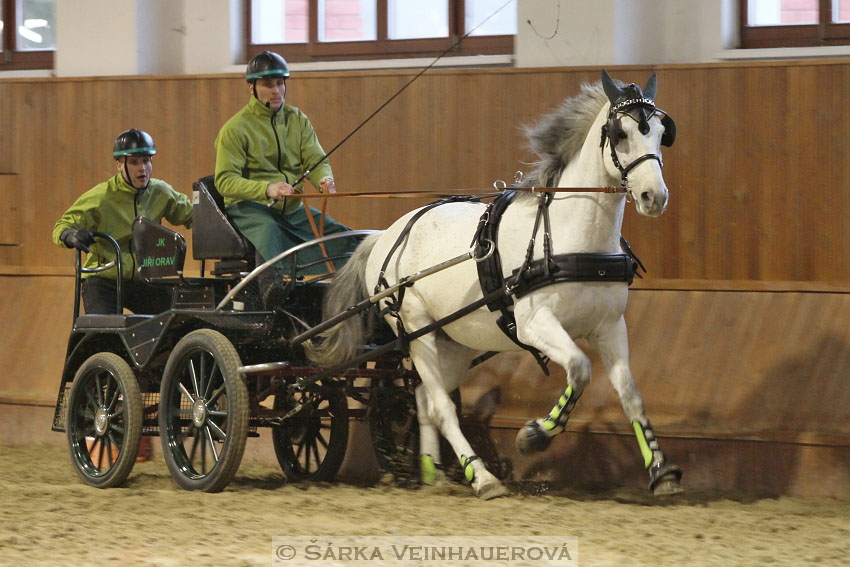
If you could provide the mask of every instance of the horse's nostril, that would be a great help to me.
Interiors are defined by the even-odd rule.
[[[648,191],[644,191],[646,192],[641,193],[641,198],[643,202],[650,202],[651,200],[650,195]]]

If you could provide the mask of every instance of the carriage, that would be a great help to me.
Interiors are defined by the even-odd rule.
[[[149,283],[173,288],[173,308],[161,314],[80,315],[79,296],[82,267],[77,253],[74,318],[54,416],[52,430],[66,433],[73,466],[84,483],[101,488],[122,484],[135,464],[140,436],[161,436],[165,460],[175,481],[183,488],[213,492],[225,488],[241,463],[247,437],[258,436],[261,428],[271,429],[276,457],[289,480],[329,480],[336,474],[345,457],[350,419],[368,421],[379,465],[403,478],[408,475],[416,454],[412,396],[419,378],[397,350],[387,349],[371,361],[317,381],[311,378],[322,370],[308,364],[298,342],[289,340],[319,322],[328,277],[297,277],[312,265],[299,265],[295,248],[285,259],[291,270],[283,303],[267,306],[253,275],[261,272],[250,244],[229,223],[211,176],[194,182],[195,228],[193,232],[194,258],[201,260],[201,277],[183,277],[186,243],[182,235],[143,218],[135,219],[133,240],[140,273]],[[358,239],[372,231],[353,231],[337,236]],[[102,232],[95,236],[118,250],[118,243]],[[304,244],[304,249],[335,237],[331,236]],[[214,262],[206,278],[206,262]]]
[[[485,464],[460,427],[457,399],[451,398],[470,366],[497,351],[530,350],[544,369],[550,360],[567,369],[567,386],[547,416],[527,422],[517,434],[516,447],[523,453],[543,450],[561,432],[590,378],[590,359],[573,342],[581,336],[599,351],[634,430],[654,494],[680,493],[681,470],[662,453],[629,369],[624,313],[627,289],[639,262],[620,235],[625,203],[632,198],[641,215],[660,216],[668,205],[659,146],[675,141],[675,123],[655,105],[656,76],[643,87],[615,82],[604,71],[601,85],[588,86],[531,130],[530,137],[542,161],[528,183],[503,192],[487,206],[474,196],[445,199],[403,216],[384,232],[358,231],[328,235],[298,246],[250,271],[250,248],[228,222],[210,177],[195,183],[194,258],[218,260],[208,276],[188,279],[181,274],[186,247],[181,235],[139,218],[133,229],[141,276],[153,283],[174,286],[173,309],[158,315],[78,315],[78,300],[53,426],[66,431],[73,464],[85,483],[105,487],[121,483],[132,469],[139,435],[160,435],[168,469],[181,488],[221,491],[236,473],[248,437],[262,427],[271,427],[277,458],[290,479],[330,479],[342,463],[351,417],[368,420],[380,465],[418,469],[426,485],[439,481],[442,459],[440,435],[450,444],[464,477],[482,499],[505,495],[494,459]],[[298,250],[337,238],[366,237],[330,284],[326,278],[299,278]],[[291,262],[286,292],[270,305],[252,287],[252,280],[273,262]],[[499,241],[499,230],[511,236]]]

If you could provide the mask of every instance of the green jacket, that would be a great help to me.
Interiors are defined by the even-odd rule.
[[[164,217],[173,225],[184,225],[191,228],[193,210],[189,197],[176,191],[167,183],[158,179],[151,179],[147,188],[142,193],[130,186],[119,173],[109,180],[99,184],[82,194],[54,225],[53,240],[58,246],[66,247],[59,237],[66,228],[83,228],[108,234],[116,239],[121,248],[124,268],[123,279],[128,280],[135,278],[136,264],[130,246],[132,223],[138,215],[160,223]],[[91,251],[86,257],[84,267],[91,268],[107,263],[115,258],[114,250],[110,244],[99,241],[90,247]],[[117,270],[114,268],[96,275],[112,279],[117,278]],[[90,277],[96,274],[84,274],[83,277]]]
[[[216,155],[215,184],[225,201],[225,207],[246,199],[266,204],[269,200],[265,192],[270,183],[282,181],[292,184],[311,166],[315,166],[307,178],[317,189],[322,178],[334,176],[327,159],[317,165],[325,153],[307,116],[300,109],[284,104],[280,111],[274,112],[252,96],[249,103],[228,120],[220,130],[215,141]],[[298,209],[301,204],[300,199],[287,199],[274,206],[288,214]],[[299,184],[295,191],[303,193],[303,184]]]

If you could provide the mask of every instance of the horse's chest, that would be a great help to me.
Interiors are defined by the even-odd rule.
[[[591,337],[599,334],[611,325],[617,323],[625,310],[627,302],[627,286],[623,284],[615,284],[591,282],[587,283],[566,283],[553,285],[535,292],[519,300],[516,309],[517,316],[534,316],[538,310],[544,309],[554,314],[563,328],[574,338]]]

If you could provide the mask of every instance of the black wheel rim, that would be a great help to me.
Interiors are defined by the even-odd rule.
[[[289,465],[297,476],[307,478],[316,475],[320,469],[330,448],[332,437],[335,433],[334,426],[335,402],[338,396],[337,392],[295,392],[287,398],[285,406],[290,409],[299,404],[304,404],[303,410],[284,421],[280,428],[283,449],[287,453]]]
[[[185,477],[195,480],[205,478],[215,470],[226,448],[231,404],[226,381],[213,354],[204,349],[198,348],[189,352],[180,360],[174,378],[160,403],[160,411],[166,411],[166,432],[169,448],[175,464]]]
[[[70,421],[69,437],[73,457],[80,469],[93,478],[106,476],[117,464],[119,455],[124,448],[127,430],[124,399],[126,394],[120,383],[108,369],[98,366],[91,369],[76,379],[80,381],[71,404],[72,417]]]

